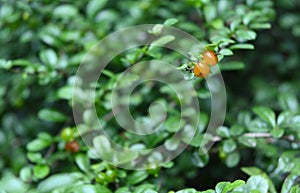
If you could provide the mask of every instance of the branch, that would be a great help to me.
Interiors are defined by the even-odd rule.
[[[254,138],[274,138],[271,133],[246,133],[242,135],[242,136]],[[278,139],[283,139],[291,142],[298,143],[300,146],[300,141],[296,140],[295,139],[293,135],[286,135],[281,137]],[[215,137],[212,137],[211,141],[216,142],[218,142],[222,140],[224,138],[222,138],[218,136],[213,136]]]

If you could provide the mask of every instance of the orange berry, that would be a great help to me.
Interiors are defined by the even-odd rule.
[[[211,50],[208,50],[204,52],[203,55],[203,60],[205,64],[212,65],[212,66],[217,64],[218,62],[218,58],[215,52]]]
[[[193,71],[195,76],[202,78],[204,78],[208,76],[210,72],[210,70],[209,66],[204,63],[200,62],[196,65],[195,64]]]
[[[75,141],[70,141],[66,143],[65,148],[66,150],[71,152],[74,153],[78,152],[80,148],[79,144]]]

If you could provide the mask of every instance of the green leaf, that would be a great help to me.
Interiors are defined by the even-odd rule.
[[[220,137],[229,138],[230,136],[230,132],[228,128],[224,126],[222,126],[217,129],[217,133]]]
[[[224,27],[224,23],[222,19],[216,19],[214,20],[210,23],[213,28],[216,29],[222,30]]]
[[[219,182],[216,186],[215,188],[216,192],[217,193],[226,193],[224,191],[226,186],[230,184],[230,182]]]
[[[240,19],[237,19],[233,20],[230,24],[230,29],[231,31],[235,31],[237,28],[238,27],[240,26],[241,22],[241,20]]]
[[[39,56],[41,61],[45,64],[53,67],[57,66],[58,60],[57,56],[54,50],[50,49],[46,49],[41,51]]]
[[[43,109],[38,112],[38,117],[43,120],[51,122],[63,122],[68,119],[67,118],[63,113],[62,115],[62,113],[52,109]]]
[[[280,193],[289,193],[293,192],[291,190],[294,185],[298,185],[297,179],[299,178],[299,175],[292,173],[291,174],[290,173],[286,179],[285,179]]]
[[[243,42],[250,40],[254,40],[256,37],[257,36],[255,32],[251,30],[237,30],[235,34],[236,34],[237,38],[238,41]]]
[[[96,125],[98,121],[98,117],[97,116],[93,111],[92,109],[86,109],[83,114],[83,120],[86,125],[91,126]]]
[[[169,132],[173,133],[176,132],[181,129],[183,125],[181,125],[183,124],[179,125],[180,121],[178,120],[180,120],[180,116],[178,116],[174,115],[167,119],[164,125],[165,129]]]
[[[227,48],[220,50],[220,52],[219,53],[225,56],[229,56],[234,54],[233,53],[230,49],[225,49]]]
[[[61,174],[56,174],[52,175],[44,180],[38,184],[37,189],[40,192],[50,192],[58,188],[62,187],[66,187],[74,185],[75,181],[76,182],[82,178],[82,175],[78,173],[63,173]]]
[[[77,154],[75,158],[75,161],[77,165],[82,171],[87,172],[89,171],[90,165],[90,161],[86,154]]]
[[[53,140],[53,139],[51,135],[47,133],[43,132],[41,132],[38,134],[38,138],[42,139],[49,142],[50,144]]]
[[[249,27],[252,29],[270,29],[271,28],[271,24],[267,23],[253,23],[252,25],[251,23]]]
[[[97,184],[95,185],[86,184],[82,185],[75,185],[71,187],[67,190],[68,192],[85,193],[112,193],[112,191],[108,188],[104,186]]]
[[[174,166],[174,162],[168,162],[163,164],[162,163],[162,167],[167,168],[172,168]]]
[[[161,37],[158,39],[152,42],[149,48],[150,51],[152,49],[156,46],[162,46],[176,39],[175,38],[175,37],[171,35],[167,35],[162,37]]]
[[[33,63],[32,62],[25,59],[15,59],[17,60],[13,60],[12,62],[14,66],[23,66],[24,67],[29,66],[33,66]]]
[[[240,159],[240,154],[237,152],[233,152],[229,154],[228,154],[225,160],[225,163],[227,167],[234,167],[239,163]]]
[[[78,13],[77,9],[74,5],[70,5],[66,4],[64,5],[60,5],[56,7],[53,11],[54,16],[62,18],[70,18],[76,16]]]
[[[153,192],[153,185],[151,184],[144,184],[139,186],[132,192],[135,193],[145,193],[145,192],[150,190],[151,191],[152,190]]]
[[[131,193],[131,192],[128,187],[123,187],[115,191],[115,193]]]
[[[135,171],[128,176],[127,179],[127,183],[131,185],[134,185],[139,183],[145,180],[149,175],[147,171],[143,170],[137,170],[139,171]]]
[[[152,32],[154,35],[158,35],[161,34],[162,30],[164,26],[161,24],[157,24],[153,27]]]
[[[87,5],[86,9],[86,13],[88,17],[89,18],[91,19],[92,18],[104,7],[107,2],[107,0],[90,0]]]
[[[178,20],[174,18],[169,18],[171,19],[167,19],[163,24],[163,25],[168,26],[170,26],[175,24],[179,21]]]
[[[110,142],[110,140],[104,135],[99,135],[93,139],[93,145],[96,151],[95,153],[101,157],[101,159],[105,160],[108,162],[112,162],[116,164],[124,164],[130,162],[138,157],[138,153],[135,151],[127,150],[121,151],[117,151],[117,150],[112,148]]]
[[[202,144],[205,142],[204,135],[200,134],[197,135],[195,135],[192,140],[189,144],[189,145],[194,147],[198,147],[205,144]]]
[[[106,136],[102,135],[100,135],[96,137],[93,140],[93,145],[95,148],[97,152],[102,158],[108,160],[106,159],[110,160],[112,159],[112,155],[111,154],[112,148],[109,140]]]
[[[286,110],[297,111],[299,106],[297,97],[293,94],[289,93],[283,93],[279,95],[279,99],[278,99],[280,107],[284,110]]]
[[[225,153],[229,153],[235,150],[237,146],[234,140],[232,139],[228,139],[224,141],[223,140],[222,148]]]
[[[255,118],[257,119],[253,119],[247,126],[247,129],[252,132],[254,132],[265,133],[270,131],[270,126],[264,121],[258,118]]]
[[[25,167],[21,169],[20,174],[20,179],[25,182],[29,182],[30,181],[32,176],[32,172],[30,167]]]
[[[154,46],[149,46],[149,49],[147,51],[147,55],[152,57],[156,59],[160,59],[162,57],[162,53],[160,49],[160,47]]]
[[[44,162],[44,158],[43,160],[42,155],[41,153],[35,153],[29,152],[28,154],[27,152],[27,157],[31,162],[36,163],[40,163]]]
[[[247,180],[246,187],[246,192],[250,192],[255,190],[260,192],[261,193],[267,193],[268,191],[269,186],[267,180],[263,177],[259,175],[254,175],[256,176],[252,176]]]
[[[209,155],[208,153],[202,154],[201,155],[197,152],[194,152],[193,155],[192,160],[194,164],[198,167],[202,168],[206,166],[208,164],[209,160]]]
[[[218,44],[216,43],[212,43],[210,44],[206,44],[204,48],[208,50],[215,50],[218,46]],[[225,39],[220,41],[223,42],[223,41],[226,42],[227,40],[231,42],[235,42],[233,40],[229,39]]]
[[[256,146],[257,142],[257,140],[253,137],[243,136],[242,136],[238,137],[239,144],[240,143],[246,146],[247,147],[248,147],[252,148]]]
[[[219,193],[217,192],[223,193],[227,193],[242,185],[243,185],[246,183],[242,180],[237,180],[232,183],[226,182],[221,182],[217,184],[216,188],[216,192]]]
[[[59,43],[59,41],[54,36],[42,31],[43,32],[41,32],[38,34],[40,39],[47,44],[52,46],[54,45],[58,45]]]
[[[112,190],[109,188],[105,186],[98,184],[94,186],[96,190],[96,193],[112,193]],[[91,193],[89,192],[83,192],[86,193]],[[76,191],[75,189],[74,191]]]
[[[286,151],[281,154],[278,160],[277,170],[284,172],[291,172],[297,165],[297,161],[298,163],[300,162],[300,158],[297,158],[297,152],[293,151]]]
[[[11,61],[3,60],[5,59],[0,59],[0,70],[1,68],[7,70],[12,69],[10,68],[14,65],[13,64]]]
[[[251,44],[243,43],[245,44],[236,44],[229,47],[229,48],[233,50],[240,49],[248,49],[253,50],[254,48],[255,47]]]
[[[207,22],[209,22],[216,18],[217,14],[217,7],[213,4],[206,4],[203,10],[204,15]]]
[[[270,108],[264,107],[254,107],[253,110],[253,112],[257,115],[264,121],[274,128],[275,128],[276,124],[275,114]]]
[[[243,14],[243,23],[244,25],[248,25],[252,22],[250,21],[257,21],[255,20],[258,16],[259,12],[257,11],[251,11],[245,14]]]
[[[108,166],[109,165],[105,162],[99,162],[101,163],[93,164],[91,167],[91,169],[95,171],[97,173],[98,173],[105,170]]]
[[[42,139],[37,138],[39,139],[35,139],[28,143],[26,147],[28,151],[30,151],[34,152],[42,150],[47,147],[52,143],[46,140]]]
[[[259,168],[253,167],[241,167],[242,171],[251,176],[260,175],[268,181],[269,189],[270,193],[277,193],[276,189],[272,181],[265,172],[261,171]]]
[[[182,135],[181,137],[182,141],[188,144],[191,142],[194,137],[195,132],[196,134],[196,129],[198,128],[195,128],[190,125],[185,125],[183,129]]]
[[[289,119],[286,125],[286,127],[293,128],[291,129],[296,129],[300,127],[300,115],[296,114],[298,115],[295,115],[291,117],[289,117]]]
[[[277,121],[277,125],[280,127],[287,127],[287,126],[290,122],[290,118],[294,116],[295,113],[294,113],[290,111],[285,111],[281,112],[278,116]]]
[[[227,191],[227,192],[235,189],[236,188],[245,184],[245,181],[241,180],[237,180],[235,181],[226,187]]]
[[[149,189],[144,191],[142,192],[144,193],[158,193],[158,192],[154,190]]]
[[[57,94],[60,99],[64,99],[68,100],[72,99],[73,89],[73,87],[69,86],[63,86],[65,87],[61,87],[58,91]]]
[[[284,132],[284,130],[276,127],[277,128],[275,128],[272,130],[271,131],[272,136],[276,138],[279,138],[283,136]]]
[[[244,133],[245,130],[244,127],[238,124],[234,124],[236,125],[232,125],[230,128],[230,135],[233,136],[239,136],[243,133]]]
[[[253,167],[242,167],[242,169],[241,167],[242,171],[249,175],[249,176],[260,175],[263,173],[259,168]]]
[[[201,193],[216,193],[214,190],[210,189],[209,190],[198,192]]]
[[[28,184],[24,183],[23,181],[18,178],[8,170],[4,170],[1,176],[0,185],[1,189],[0,192],[7,193],[28,192]]]
[[[165,144],[164,144],[167,150],[172,151],[176,150],[180,144],[180,139],[178,139],[174,137],[172,138],[171,138],[167,140],[166,140]]]
[[[45,165],[36,165],[35,167],[34,165],[33,172],[34,176],[38,179],[41,179],[45,177],[50,173],[50,169],[49,166]]]
[[[290,191],[290,193],[300,193],[300,187],[297,185],[296,185],[292,187]]]
[[[242,112],[244,111],[240,112],[237,118],[238,125],[239,124],[240,124],[245,127],[248,126],[251,121],[252,118],[250,117],[252,116],[250,112]]]
[[[186,188],[188,189],[184,189],[176,192],[177,193],[196,193],[197,191],[195,189],[191,188]]]

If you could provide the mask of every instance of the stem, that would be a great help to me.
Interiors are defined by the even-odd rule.
[[[246,133],[242,135],[242,136],[254,138],[275,138],[271,135],[273,134],[267,133]],[[293,139],[295,138],[291,135],[285,135],[278,139],[283,139],[291,142],[298,143],[300,146],[300,141]],[[211,141],[216,142],[218,142],[222,140],[224,138],[222,138],[218,136],[213,136],[215,137],[212,137]]]

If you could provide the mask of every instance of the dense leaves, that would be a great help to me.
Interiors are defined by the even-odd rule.
[[[70,192],[87,193],[153,193],[157,192],[182,193],[280,193],[300,193],[300,150],[299,78],[300,22],[298,10],[300,6],[299,1],[244,0],[240,1],[216,0],[211,1],[203,0],[168,1],[146,0],[136,1],[132,0],[112,1],[105,0],[63,1],[21,1],[14,0],[0,2],[0,105],[0,192],[7,193],[27,192],[32,193],[65,193]],[[151,59],[164,60],[183,72],[196,89],[194,95],[198,97],[201,110],[199,118],[198,128],[191,128],[181,116],[193,117],[194,111],[181,112],[180,105],[188,101],[188,97],[182,99],[168,86],[150,83],[136,92],[130,93],[129,108],[134,118],[140,122],[146,122],[153,118],[159,119],[163,113],[152,102],[159,101],[166,110],[168,115],[161,129],[147,136],[139,136],[120,127],[113,116],[111,101],[111,93],[122,71],[140,61],[146,61]],[[147,32],[155,37],[148,45],[133,48],[115,57],[104,71],[99,81],[84,88],[76,87],[82,83],[75,78],[75,74],[86,54],[101,39],[115,31],[122,28],[147,23],[155,23],[155,27]],[[226,84],[227,104],[227,115],[223,126],[215,128],[216,132],[209,135],[205,134],[211,111],[210,91],[205,79],[195,78],[189,69],[203,59],[204,50],[212,50],[217,53],[218,64]],[[167,26],[176,27],[191,34],[201,42],[201,49],[191,52],[188,59],[179,54],[159,47],[181,41],[172,34],[161,35]],[[148,169],[135,171],[122,169],[122,165],[138,166],[140,160],[136,161],[141,154],[148,154],[147,150],[162,145],[169,151],[175,151],[183,145],[187,145],[184,151],[168,163],[158,166],[164,155],[161,151],[148,156],[151,164],[144,166]],[[89,145],[80,137],[94,127],[99,121],[108,135],[98,134]],[[75,125],[72,109],[76,105],[86,107],[96,106],[97,118],[91,109],[86,110],[80,118],[83,122],[79,125]],[[120,154],[112,154],[113,141],[121,145],[127,149]],[[134,76],[121,80],[121,85],[126,87],[138,77]],[[181,132],[182,140],[172,137],[176,132]],[[152,113],[153,117],[149,116],[147,110],[150,105]],[[121,104],[128,99],[117,98]],[[210,77],[217,72],[212,67]],[[196,129],[195,136],[190,137]],[[109,164],[100,158],[105,158]],[[131,150],[144,150],[139,152]]]

